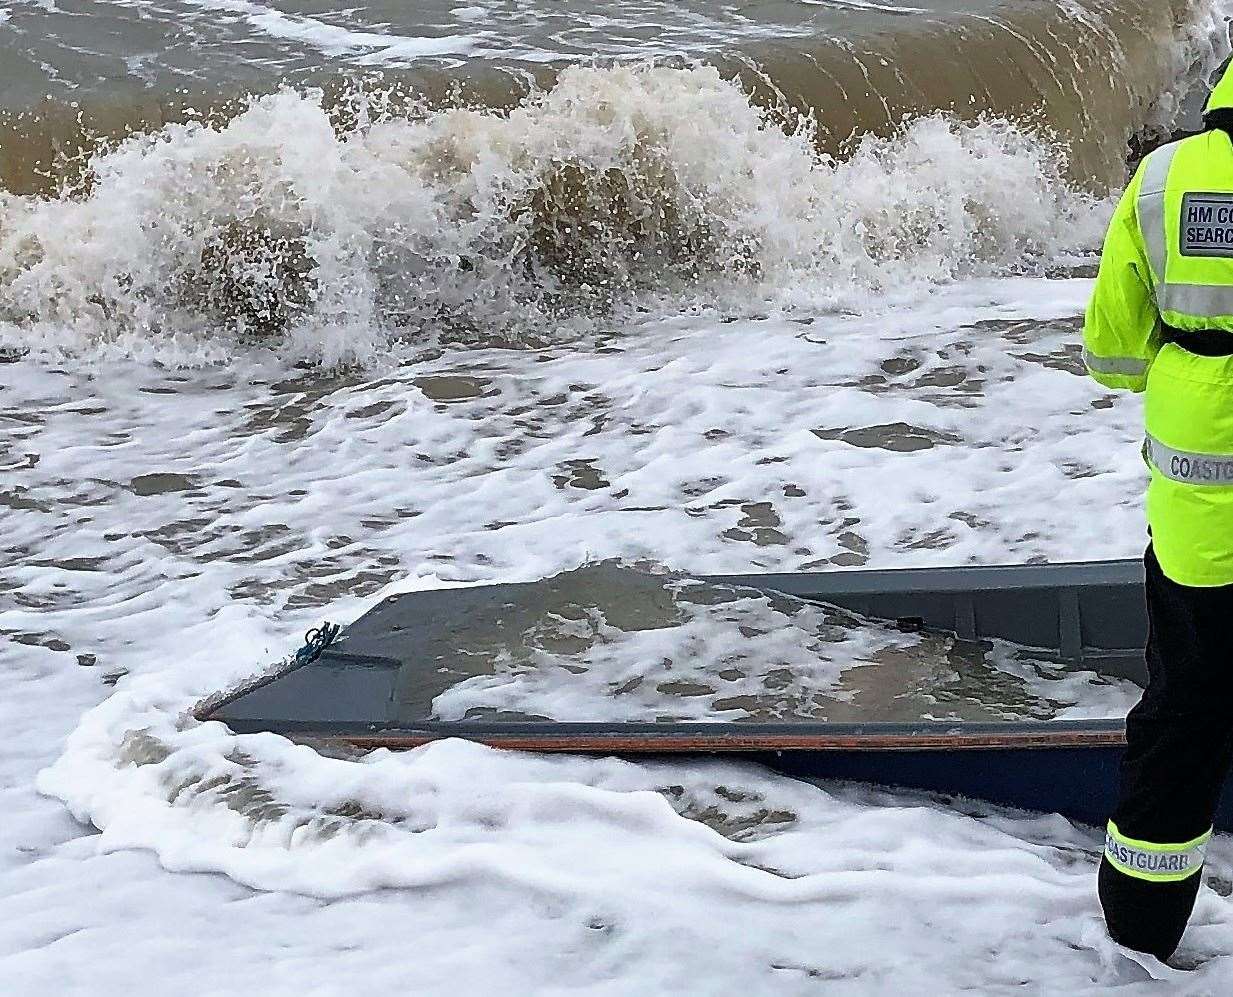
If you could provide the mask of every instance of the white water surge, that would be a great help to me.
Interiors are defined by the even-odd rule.
[[[0,194],[0,341],[10,346],[150,354],[178,361],[223,359],[245,333],[287,334],[297,354],[328,362],[368,358],[387,338],[558,339],[592,327],[595,315],[649,301],[718,303],[746,313],[772,307],[863,308],[877,295],[903,299],[939,280],[1023,268],[1096,241],[1106,211],[1063,183],[1061,155],[1038,136],[1004,121],[962,125],[940,117],[920,119],[892,140],[867,139],[841,164],[817,155],[805,118],[789,134],[712,69],[568,69],[554,89],[508,115],[468,110],[430,113],[424,120],[378,120],[340,136],[315,95],[287,92],[267,97],[227,124],[175,126],[131,139],[91,162],[89,186],[51,200]]]
[[[390,590],[452,582],[535,577],[600,556],[651,557],[694,570],[945,563],[1132,554],[1142,541],[1134,402],[1107,402],[1076,372],[1074,337],[1086,283],[1025,279],[966,283],[871,319],[760,320],[654,319],[595,350],[458,350],[415,356],[381,374],[328,377],[238,355],[229,366],[182,374],[129,361],[1,367],[7,426],[5,542],[11,603],[0,620],[20,651],[8,659],[19,690],[0,709],[23,749],[6,754],[6,837],[20,848],[2,872],[14,911],[0,936],[10,961],[50,990],[63,962],[93,966],[91,982],[113,992],[131,979],[131,962],[111,949],[138,949],[159,974],[201,973],[201,937],[226,952],[226,980],[244,973],[283,993],[277,972],[312,972],[327,990],[344,977],[432,992],[451,979],[465,992],[574,985],[585,988],[809,989],[822,977],[877,991],[917,986],[1009,988],[1016,979],[1070,991],[1148,975],[1102,940],[1091,886],[1099,835],[1056,820],[999,814],[976,821],[935,800],[797,785],[745,766],[538,760],[459,745],[347,759],[181,719],[194,700],[284,653],[321,616],[347,620]],[[1226,902],[1207,889],[1185,954],[1212,982],[1223,978]],[[59,754],[55,739],[78,727],[40,785],[104,832],[83,840],[19,776]],[[1126,708],[1129,693],[1078,677],[1066,694],[1100,714]],[[117,690],[77,726],[77,713],[122,669]],[[283,963],[264,946],[283,930],[295,937]],[[172,933],[163,925],[169,901],[188,908]],[[1220,842],[1211,869],[1220,878],[1232,867]],[[165,870],[223,872],[227,878],[170,876]],[[86,890],[103,898],[86,908],[73,900]]]
[[[228,124],[175,126],[134,138],[94,160],[87,185],[51,200],[0,194],[0,405],[0,897],[0,980],[20,980],[23,993],[133,993],[157,985],[202,993],[779,993],[1224,992],[1233,981],[1233,846],[1218,837],[1177,970],[1129,957],[1104,937],[1093,888],[1100,834],[1061,820],[916,795],[788,781],[751,765],[539,758],[448,742],[404,754],[327,757],[272,735],[239,735],[185,718],[194,701],[286,653],[323,616],[345,621],[393,590],[536,578],[610,557],[699,573],[1135,556],[1143,548],[1139,405],[1091,385],[1078,362],[1079,318],[1107,204],[1066,184],[1061,152],[1021,125],[927,117],[837,163],[817,155],[803,126],[787,134],[710,69],[571,69],[555,89],[507,116],[460,109],[336,130],[312,93],[265,96]],[[1124,711],[1134,690],[1081,673],[1024,673],[1022,686],[1077,716]],[[490,687],[470,687],[455,709],[491,705]],[[529,699],[572,692],[521,687]]]

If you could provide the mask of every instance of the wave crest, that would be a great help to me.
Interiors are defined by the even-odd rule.
[[[1097,244],[1103,204],[1066,182],[1064,149],[1019,124],[995,119],[964,123],[939,114],[915,119],[890,138],[865,137],[843,162],[818,152],[811,118],[766,111],[713,68],[567,68],[554,86],[507,113],[457,108],[414,115],[361,114],[357,127],[339,128],[318,92],[288,90],[258,98],[228,122],[173,124],[95,154],[83,182],[53,198],[0,194],[0,336],[11,345],[75,350],[102,345],[137,353],[169,347],[196,358],[210,357],[237,339],[279,336],[297,353],[330,363],[365,357],[391,336],[515,342],[568,334],[616,308],[651,300],[736,306],[740,302],[864,308],[872,295],[916,289],[957,276],[1028,270],[1053,256]]]

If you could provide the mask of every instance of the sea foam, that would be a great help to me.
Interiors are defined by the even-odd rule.
[[[341,130],[316,93],[287,91],[254,100],[239,116],[219,124],[193,122],[134,137],[92,158],[84,181],[52,199],[0,194],[0,340],[10,347],[78,351],[98,348],[173,358],[222,357],[236,338],[283,339],[294,353],[330,362],[368,358],[389,337],[517,342],[568,337],[633,304],[743,308],[748,313],[771,307],[866,308],[888,293],[900,297],[953,277],[1036,271],[1055,255],[1095,247],[1107,207],[1064,181],[1064,156],[1040,136],[1004,120],[963,123],[937,115],[915,120],[892,138],[865,138],[842,162],[816,153],[808,118],[783,119],[753,105],[741,87],[708,68],[641,67],[567,69],[555,86],[507,114],[466,109],[427,112],[421,117],[362,116],[360,126]]]

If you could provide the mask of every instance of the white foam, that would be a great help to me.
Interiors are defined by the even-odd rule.
[[[820,976],[860,988],[994,989],[1022,980],[1057,993],[1176,974],[1127,961],[1102,934],[1092,883],[1100,836],[1058,820],[994,812],[978,821],[935,800],[790,783],[755,768],[532,758],[451,743],[408,754],[332,760],[273,736],[242,736],[182,720],[190,703],[284,653],[322,615],[345,621],[388,592],[460,581],[536,578],[599,556],[653,557],[689,571],[792,570],[863,552],[873,566],[1133,555],[1143,535],[1137,399],[1092,407],[1102,394],[1074,371],[1076,324],[1089,283],[1024,278],[962,281],[880,314],[719,322],[703,317],[649,317],[598,349],[412,351],[380,371],[329,377],[242,350],[225,366],[187,373],[125,360],[0,365],[0,413],[10,465],[4,473],[3,544],[18,557],[0,628],[37,642],[6,645],[9,690],[0,710],[13,749],[0,756],[0,890],[10,898],[0,949],[34,986],[52,990],[69,964],[96,990],[116,992],[140,971],[166,980],[215,979],[286,992],[288,976],[311,975],[321,990],[396,980],[403,989],[538,990],[553,986],[761,991],[813,987]],[[1206,888],[1184,950],[1202,984],[1218,991],[1233,972],[1227,939],[1233,904]],[[944,442],[898,452],[813,434],[901,421]],[[1130,690],[1079,675],[1059,699],[1107,715],[1129,705]],[[34,770],[51,762],[41,784],[103,833],[88,838],[27,787]],[[767,501],[783,540],[759,545],[743,505]],[[591,490],[569,482],[570,461],[589,460],[608,484]],[[77,718],[105,694],[97,675],[120,668],[130,671],[107,701]],[[1214,875],[1227,876],[1233,859],[1223,838],[1212,849]]]
[[[928,14],[933,13],[930,9],[885,3],[880,0],[798,0],[804,4],[842,10],[853,10],[883,12],[895,14]]]
[[[459,20],[468,21],[476,21],[488,16],[489,13],[487,9],[481,6],[461,6],[452,9],[451,14]]]
[[[242,15],[248,24],[269,37],[301,43],[330,56],[348,55],[361,50],[368,52],[358,63],[406,64],[421,58],[433,56],[466,54],[475,48],[477,41],[473,36],[451,35],[432,37],[413,37],[355,30],[304,15],[287,14],[275,8],[242,0],[191,0],[195,4],[210,10]]]
[[[1038,267],[1053,256],[1095,243],[1108,208],[1064,182],[1062,158],[1036,135],[1003,121],[963,124],[938,116],[919,119],[891,139],[863,139],[850,159],[838,163],[817,155],[806,120],[790,134],[714,70],[647,67],[567,68],[555,87],[508,114],[452,109],[419,119],[391,118],[339,137],[317,94],[288,91],[262,98],[224,126],[172,125],[95,158],[91,188],[50,200],[0,195],[0,342],[39,349],[110,349],[189,362],[226,355],[225,324],[287,324],[293,351],[330,361],[370,357],[390,333],[422,339],[445,327],[464,337],[515,340],[572,335],[609,309],[666,301],[760,312],[767,307],[864,308],[878,295],[905,300],[942,280]]]
[[[1172,64],[1169,77],[1176,82],[1155,99],[1144,124],[1143,133],[1150,137],[1167,137],[1177,128],[1198,129],[1198,120],[1183,121],[1187,104],[1204,104],[1209,87],[1214,84],[1217,71],[1225,68],[1233,51],[1230,36],[1230,25],[1233,18],[1233,0],[1201,0],[1190,5],[1185,16],[1174,25],[1173,43],[1168,49]],[[1081,16],[1082,8],[1077,0],[1065,0],[1076,16]]]

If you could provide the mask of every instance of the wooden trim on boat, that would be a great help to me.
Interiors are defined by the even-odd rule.
[[[505,749],[544,752],[647,754],[872,751],[990,751],[1117,747],[1125,744],[1124,728],[1115,725],[1097,730],[1026,730],[1014,731],[881,733],[875,730],[855,733],[745,733],[730,731],[707,734],[662,732],[657,734],[612,732],[598,733],[515,733],[452,731],[394,731],[365,733],[301,730],[287,732],[297,740],[342,744],[357,748],[406,750],[452,736]]]

